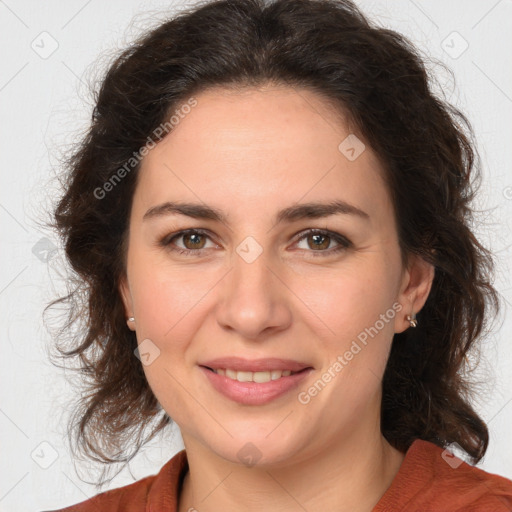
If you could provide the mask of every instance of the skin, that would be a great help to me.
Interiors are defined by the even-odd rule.
[[[337,146],[353,131],[315,92],[284,87],[269,86],[240,92],[217,88],[196,95],[198,104],[143,160],[130,218],[126,276],[120,286],[127,317],[136,317],[128,326],[136,332],[139,343],[148,338],[161,352],[143,371],[159,403],[180,427],[189,463],[179,502],[179,511],[260,510],[292,511],[303,510],[371,511],[392,482],[405,455],[391,447],[380,431],[381,382],[394,334],[411,327],[405,316],[424,307],[435,274],[431,265],[413,255],[406,268],[401,259],[392,202],[383,180],[383,168],[369,145],[355,161],[349,161]],[[307,362],[315,369],[298,388],[264,405],[240,405],[215,391],[198,367],[198,361],[233,355],[247,358],[280,357]],[[396,303],[402,308],[307,405],[300,403],[296,395],[312,386],[363,331],[374,323]],[[275,224],[274,217],[279,209],[311,201],[327,202],[341,199],[368,213],[368,220],[347,213]],[[227,223],[173,214],[142,220],[147,210],[168,200],[203,203],[225,212]],[[198,239],[175,238],[172,246],[189,250],[190,255],[181,255],[158,243],[163,237],[192,227],[209,231]],[[324,238],[319,250],[312,236],[300,237],[309,228],[332,231],[349,239],[352,245],[334,254],[338,241]],[[235,251],[248,235],[255,239],[263,252],[250,264]],[[253,467],[245,466],[236,453],[249,442],[257,446],[261,457]]]

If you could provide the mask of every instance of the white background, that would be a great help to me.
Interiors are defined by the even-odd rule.
[[[60,247],[46,263],[38,248],[59,243],[53,233],[42,230],[43,212],[57,192],[53,176],[59,169],[58,157],[87,125],[92,110],[85,82],[99,75],[111,56],[142,31],[179,7],[177,2],[127,0],[7,1],[0,1],[0,34],[3,52],[0,80],[1,140],[0,233],[1,237],[0,292],[1,387],[0,418],[1,440],[0,511],[21,512],[54,509],[82,501],[99,491],[79,479],[64,439],[69,403],[75,397],[62,371],[49,364],[46,353],[51,339],[42,322],[42,308],[63,289],[57,274],[63,256]],[[430,65],[447,97],[467,114],[475,129],[484,170],[484,180],[478,205],[483,211],[478,235],[497,254],[496,286],[504,297],[504,309],[494,329],[482,344],[482,360],[475,378],[480,379],[481,398],[474,406],[488,424],[491,436],[489,450],[479,467],[512,479],[512,383],[510,254],[512,219],[512,0],[422,1],[418,0],[359,1],[363,11],[378,22],[411,38],[426,57],[446,62],[455,72],[455,86],[443,70]],[[130,464],[131,473],[126,469],[104,489],[118,487],[157,472],[170,457],[184,446],[177,430],[149,445]],[[58,458],[45,470],[33,459],[50,462],[54,453]],[[52,49],[52,44],[59,46],[50,56],[39,54]]]

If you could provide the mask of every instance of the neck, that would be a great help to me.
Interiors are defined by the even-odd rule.
[[[211,512],[221,510],[243,510],[248,512],[264,510],[289,512],[301,510],[335,510],[339,512],[370,512],[384,494],[399,470],[404,454],[393,448],[381,434],[379,424],[375,422],[372,429],[353,429],[350,436],[330,444],[324,442],[323,449],[310,450],[307,456],[296,456],[291,460],[269,465],[248,467],[222,458],[192,438],[183,437],[189,463],[189,470],[184,479],[178,507],[178,512]]]

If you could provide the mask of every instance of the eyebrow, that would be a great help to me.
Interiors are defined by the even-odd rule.
[[[353,205],[341,200],[336,200],[327,203],[315,202],[304,203],[291,206],[281,210],[277,214],[275,218],[275,224],[286,222],[292,222],[304,219],[316,219],[338,214],[347,214],[356,216],[368,221],[370,217],[367,213]],[[227,216],[220,210],[204,204],[179,202],[165,202],[147,210],[143,217],[143,221],[155,218],[170,215],[177,214],[199,219],[205,219],[217,221],[228,224]]]

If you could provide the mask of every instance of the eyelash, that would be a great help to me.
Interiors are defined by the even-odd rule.
[[[305,231],[295,243],[298,243],[308,236],[311,235],[322,235],[330,238],[340,245],[333,249],[313,251],[315,250],[306,250],[306,252],[311,252],[313,257],[323,257],[323,256],[336,254],[353,246],[353,244],[345,237],[335,232],[326,230],[310,229]],[[172,241],[185,235],[190,234],[198,234],[211,238],[207,232],[201,229],[187,229],[174,234],[168,235],[159,241],[159,245],[164,247],[169,250],[187,256],[199,256],[208,249],[183,249],[178,247],[174,247],[171,245]]]

